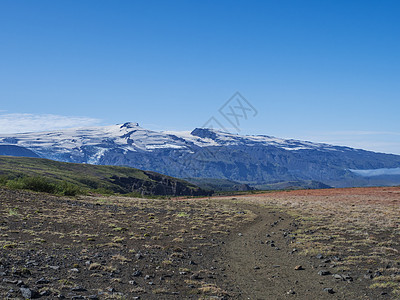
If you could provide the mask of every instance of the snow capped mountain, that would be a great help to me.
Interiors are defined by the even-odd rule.
[[[40,156],[55,159],[63,157],[61,160],[68,160],[67,156],[70,155],[72,160],[83,158],[78,162],[85,162],[93,164],[97,164],[99,160],[108,150],[117,148],[126,151],[151,151],[155,149],[164,148],[182,149],[187,148],[185,141],[173,136],[141,128],[138,123],[124,123],[126,124],[98,127],[68,129],[48,132],[26,133],[6,135],[0,138],[0,143],[5,144],[11,144],[27,148],[39,154]],[[90,157],[86,158],[86,153],[89,149],[91,153]]]
[[[326,144],[276,138],[264,135],[244,136],[203,128],[197,128],[192,131],[166,131],[160,132],[144,129],[134,122],[110,126],[69,129],[47,132],[11,134],[0,136],[0,145],[11,145],[30,150],[42,157],[61,161],[96,164],[123,165],[154,171],[177,177],[199,177],[222,178],[252,183],[262,183],[289,180],[317,180],[331,185],[340,186],[363,183],[366,179],[350,170],[387,168],[400,167],[400,156],[378,153]]]
[[[246,145],[247,146],[273,146],[292,151],[309,149],[332,150],[337,150],[338,147],[326,144],[281,139],[269,136],[260,135],[256,136],[241,136],[229,133],[207,129],[197,128],[191,132],[187,131],[168,131],[158,132],[144,129],[137,123],[126,123],[121,125],[115,125],[99,127],[68,129],[48,132],[26,133],[7,135],[0,136],[0,143],[16,145],[30,149],[41,154],[51,151],[56,153],[81,152],[83,147],[95,147],[99,149],[95,157],[100,158],[108,150],[112,147],[118,148],[126,151],[153,151],[157,149],[180,149],[190,151],[191,147],[232,146]]]

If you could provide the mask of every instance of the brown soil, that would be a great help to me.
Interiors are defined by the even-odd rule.
[[[19,288],[24,285],[43,299],[65,298],[70,299],[325,299],[395,299],[397,263],[395,254],[398,250],[398,203],[400,196],[400,188],[375,188],[280,192],[244,196],[194,200],[151,200],[97,196],[74,198],[64,198],[23,191],[0,190],[0,299],[23,299]],[[363,225],[371,233],[368,239],[360,239],[353,227],[346,227],[348,220],[339,218],[346,213],[351,218],[358,218],[357,231]],[[376,248],[383,241],[390,241],[381,247],[392,249],[381,257]],[[371,284],[390,282],[390,285],[370,288]],[[367,280],[364,275],[369,267],[373,275]],[[368,222],[373,210],[378,221]],[[385,215],[387,225],[382,226],[379,219]],[[356,264],[346,263],[356,259],[355,254],[359,256]],[[330,275],[318,275],[323,270],[329,271]],[[347,239],[355,243],[341,245]],[[373,273],[382,270],[379,276]],[[375,281],[379,277],[388,279]],[[297,271],[296,266],[303,266]]]
[[[355,203],[360,202],[365,203],[365,202],[382,204],[387,205],[400,205],[400,187],[368,187],[366,188],[346,188],[330,189],[308,190],[279,191],[267,193],[256,194],[255,197],[264,198],[269,198],[274,197],[278,198],[303,197],[307,197],[307,201],[317,200],[321,200],[322,197],[330,197],[329,200],[331,201],[350,202]],[[248,197],[253,197],[249,195]]]
[[[322,259],[310,258],[299,255],[295,244],[287,238],[287,234],[297,229],[296,224],[290,216],[268,209],[253,208],[258,215],[257,221],[246,228],[228,244],[227,257],[229,262],[228,273],[234,280],[242,292],[243,299],[370,299],[364,294],[365,286],[358,283],[350,283],[336,280],[331,276],[336,272],[331,266],[331,261],[327,262],[328,256]],[[324,276],[318,275],[319,270],[328,270],[331,274]],[[331,288],[335,294],[330,294],[324,289]]]

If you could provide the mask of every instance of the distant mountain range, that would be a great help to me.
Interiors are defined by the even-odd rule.
[[[190,132],[182,131],[177,132],[167,131],[160,132],[144,129],[136,123],[127,123],[119,125],[61,130],[47,132],[0,135],[0,154],[24,156],[37,156],[59,161],[93,164],[127,166],[153,171],[180,178],[218,178],[255,186],[272,185],[281,182],[303,182],[314,182],[310,186],[329,186],[338,187],[400,184],[400,175],[390,171],[400,167],[400,156],[389,154],[379,153],[346,147],[288,139],[282,139],[264,135],[244,136],[203,128],[197,128]],[[387,173],[375,170],[389,170]]]

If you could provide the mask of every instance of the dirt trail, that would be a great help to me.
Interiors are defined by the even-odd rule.
[[[288,239],[284,237],[284,233],[295,229],[292,218],[284,214],[254,206],[252,209],[258,216],[256,220],[241,231],[236,233],[234,238],[226,245],[227,269],[227,276],[236,282],[241,293],[241,299],[369,299],[361,294],[354,283],[338,282],[331,275],[321,276],[317,272],[324,269],[334,272],[328,265],[319,267],[318,263],[323,264],[322,260],[313,261],[309,258],[298,255],[296,251],[292,253],[296,243],[290,243]],[[333,288],[334,294],[328,293],[324,288]],[[303,266],[304,270],[294,270],[297,265]]]

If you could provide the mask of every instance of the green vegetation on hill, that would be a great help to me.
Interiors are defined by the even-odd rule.
[[[42,192],[54,193],[66,195],[74,195],[91,191],[102,193],[113,193],[130,194],[135,196],[154,195],[190,196],[207,195],[210,193],[198,187],[185,181],[153,172],[125,167],[92,165],[86,164],[66,163],[37,158],[0,156],[0,184],[11,188],[26,189]]]
[[[83,189],[77,185],[63,181],[50,180],[46,177],[36,176],[30,177],[32,176],[13,177],[9,177],[3,174],[0,178],[0,184],[8,187],[12,189],[25,189],[34,191],[38,192],[42,192],[54,194],[58,194],[68,196],[73,196],[85,193]]]

